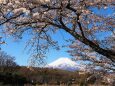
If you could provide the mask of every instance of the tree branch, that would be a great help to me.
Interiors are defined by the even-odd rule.
[[[81,33],[84,39],[85,37],[84,33],[82,27],[82,26],[80,22],[79,16],[81,15],[79,14],[77,14],[77,23],[81,32]]]

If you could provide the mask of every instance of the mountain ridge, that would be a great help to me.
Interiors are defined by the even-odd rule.
[[[86,69],[85,68],[85,66],[83,65],[77,64],[74,60],[73,62],[70,58],[64,57],[60,57],[60,58],[52,62],[45,66],[45,67],[49,68],[58,69],[71,71],[82,70]]]

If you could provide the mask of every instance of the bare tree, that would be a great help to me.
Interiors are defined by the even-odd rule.
[[[10,68],[12,71],[12,68],[17,66],[16,62],[13,60],[15,60],[14,57],[7,55],[8,54],[2,51],[0,51],[0,71],[5,71],[6,70],[10,71]]]
[[[75,53],[77,54],[75,56],[79,55],[82,56],[86,56],[89,58],[88,59],[93,57],[87,56],[86,52],[92,51],[96,53],[98,56],[95,55],[97,58],[100,54],[100,61],[102,61],[102,59],[107,59],[110,63],[114,63],[115,61],[115,28],[115,23],[114,25],[115,19],[114,20],[115,13],[114,15],[115,7],[114,0],[0,0],[0,26],[4,26],[3,31],[4,32],[15,37],[16,38],[22,38],[23,34],[27,32],[28,33],[30,38],[28,42],[26,42],[32,46],[29,46],[30,49],[33,49],[34,53],[33,57],[41,59],[49,48],[53,46],[57,48],[57,43],[54,38],[53,40],[52,37],[53,32],[55,34],[58,30],[62,30],[66,32],[72,36],[72,41],[74,41],[76,45],[77,46],[74,46],[76,49]],[[110,16],[106,15],[97,14],[95,11],[96,8],[98,12],[100,10],[105,10],[109,9],[110,10],[114,12],[109,15]],[[99,34],[103,35],[101,39]],[[79,51],[76,50],[80,49],[79,50]]]

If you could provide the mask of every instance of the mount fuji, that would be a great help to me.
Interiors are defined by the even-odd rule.
[[[85,68],[85,66],[83,65],[78,64],[74,61],[73,61],[69,58],[66,57],[62,57],[53,62],[45,66],[45,67],[49,68],[58,69],[71,71],[80,70],[84,70]]]

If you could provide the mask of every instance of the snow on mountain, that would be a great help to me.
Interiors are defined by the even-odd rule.
[[[83,65],[78,64],[70,59],[65,57],[61,57],[63,58],[60,58],[53,62],[47,65],[46,66],[46,67],[55,69],[59,69],[71,71],[80,70],[84,70],[85,68],[85,66]]]

